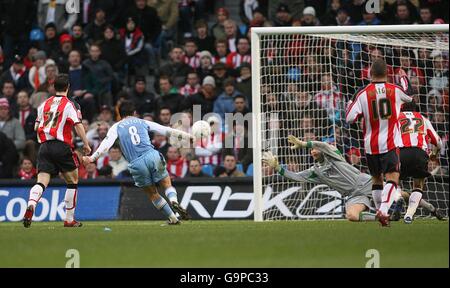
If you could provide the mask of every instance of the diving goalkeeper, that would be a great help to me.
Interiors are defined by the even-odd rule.
[[[270,152],[263,152],[262,162],[271,167],[281,175],[294,181],[301,182],[307,182],[315,184],[324,184],[335,190],[345,197],[349,197],[346,202],[346,218],[350,221],[376,221],[376,215],[370,212],[372,195],[372,183],[371,176],[360,171],[348,163],[337,148],[327,143],[316,141],[310,141],[306,142],[299,139],[292,135],[288,135],[288,142],[292,144],[291,149],[307,148],[311,149],[311,155],[315,162],[313,166],[306,170],[297,173],[287,170],[284,165],[279,164],[278,159]],[[404,193],[398,189],[395,195],[396,200],[400,199]],[[377,210],[382,199],[373,199]],[[427,208],[426,203],[422,198],[420,206]]]

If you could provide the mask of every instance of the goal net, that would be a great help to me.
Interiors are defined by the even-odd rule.
[[[448,150],[448,60],[449,54],[448,25],[395,26],[305,27],[257,28],[252,30],[252,54],[254,131],[253,136],[254,158],[255,220],[304,219],[344,218],[346,198],[325,185],[293,182],[279,175],[261,163],[262,151],[271,151],[292,171],[300,171],[310,168],[314,162],[307,149],[291,150],[287,139],[288,135],[292,134],[306,141],[311,140],[324,141],[335,145],[348,161],[363,172],[368,172],[362,140],[362,128],[360,124],[348,125],[345,121],[345,107],[357,90],[370,82],[370,64],[376,58],[384,58],[388,65],[388,82],[399,84],[399,72],[402,68],[410,79],[413,97],[422,113],[430,119],[445,144],[438,161],[430,162],[429,169],[433,176],[428,178],[424,198],[448,213],[448,177],[449,173]],[[410,182],[405,180],[402,184],[405,190],[410,191]],[[426,212],[418,209],[417,216],[428,216]]]

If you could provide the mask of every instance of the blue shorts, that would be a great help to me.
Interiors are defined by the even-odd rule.
[[[128,164],[128,168],[134,180],[136,186],[139,187],[151,186],[156,184],[169,175],[166,168],[166,162],[162,154],[155,150],[151,150],[146,153],[132,162]]]

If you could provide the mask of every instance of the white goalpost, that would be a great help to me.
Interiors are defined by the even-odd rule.
[[[251,28],[252,61],[253,158],[254,172],[254,220],[340,219],[344,216],[345,198],[325,185],[316,185],[294,182],[280,176],[269,168],[261,164],[262,151],[270,151],[291,170],[300,171],[310,168],[313,163],[308,150],[290,150],[287,140],[289,133],[306,140],[324,141],[335,145],[351,164],[364,172],[368,171],[362,141],[363,128],[360,124],[348,125],[345,121],[345,108],[357,90],[370,82],[370,64],[373,59],[383,57],[388,65],[388,82],[399,84],[398,72],[402,70],[406,72],[411,82],[411,95],[418,105],[420,112],[429,118],[445,144],[438,161],[430,161],[429,170],[433,176],[428,178],[423,198],[448,214],[449,164],[448,150],[449,96],[448,63],[449,55],[448,39],[449,25],[402,25],[314,27],[275,27]],[[410,192],[410,181],[402,181],[402,187]],[[418,209],[417,216],[429,216],[426,212]]]

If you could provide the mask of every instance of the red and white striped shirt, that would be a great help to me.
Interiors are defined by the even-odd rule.
[[[190,57],[189,56],[185,56],[184,58],[184,62],[194,69],[196,69],[200,67],[200,54],[198,51],[196,54]]]
[[[208,164],[213,165],[221,165],[221,153],[224,136],[223,133],[211,133],[209,139],[204,139],[196,144],[195,150],[195,154],[199,159],[202,165]]]
[[[185,176],[188,170],[188,162],[184,159],[180,157],[178,160],[168,160],[167,163],[167,169],[171,178],[181,178]]]
[[[81,122],[81,115],[72,102],[66,96],[52,96],[38,107],[38,114],[36,122],[39,123],[37,131],[39,143],[42,143],[51,140],[58,140],[64,142],[73,147],[72,134],[72,129],[74,125]]]
[[[361,115],[364,119],[364,144],[366,153],[375,155],[386,153],[400,146],[401,139],[399,131],[398,119],[402,104],[407,102],[411,102],[412,98],[405,93],[403,89],[396,85],[388,83],[375,82],[368,85],[357,94],[353,102],[350,101],[346,114],[346,121],[349,123],[355,123]]]
[[[399,122],[401,134],[401,143],[400,147],[404,148],[412,147],[416,147],[421,149],[427,151],[429,142],[430,143],[436,146],[440,145],[441,140],[439,136],[436,132],[429,120],[418,112],[401,112],[399,118]]]
[[[243,62],[251,63],[251,55],[242,55],[237,52],[232,52],[227,56],[226,65],[229,67],[234,69],[239,67]]]

